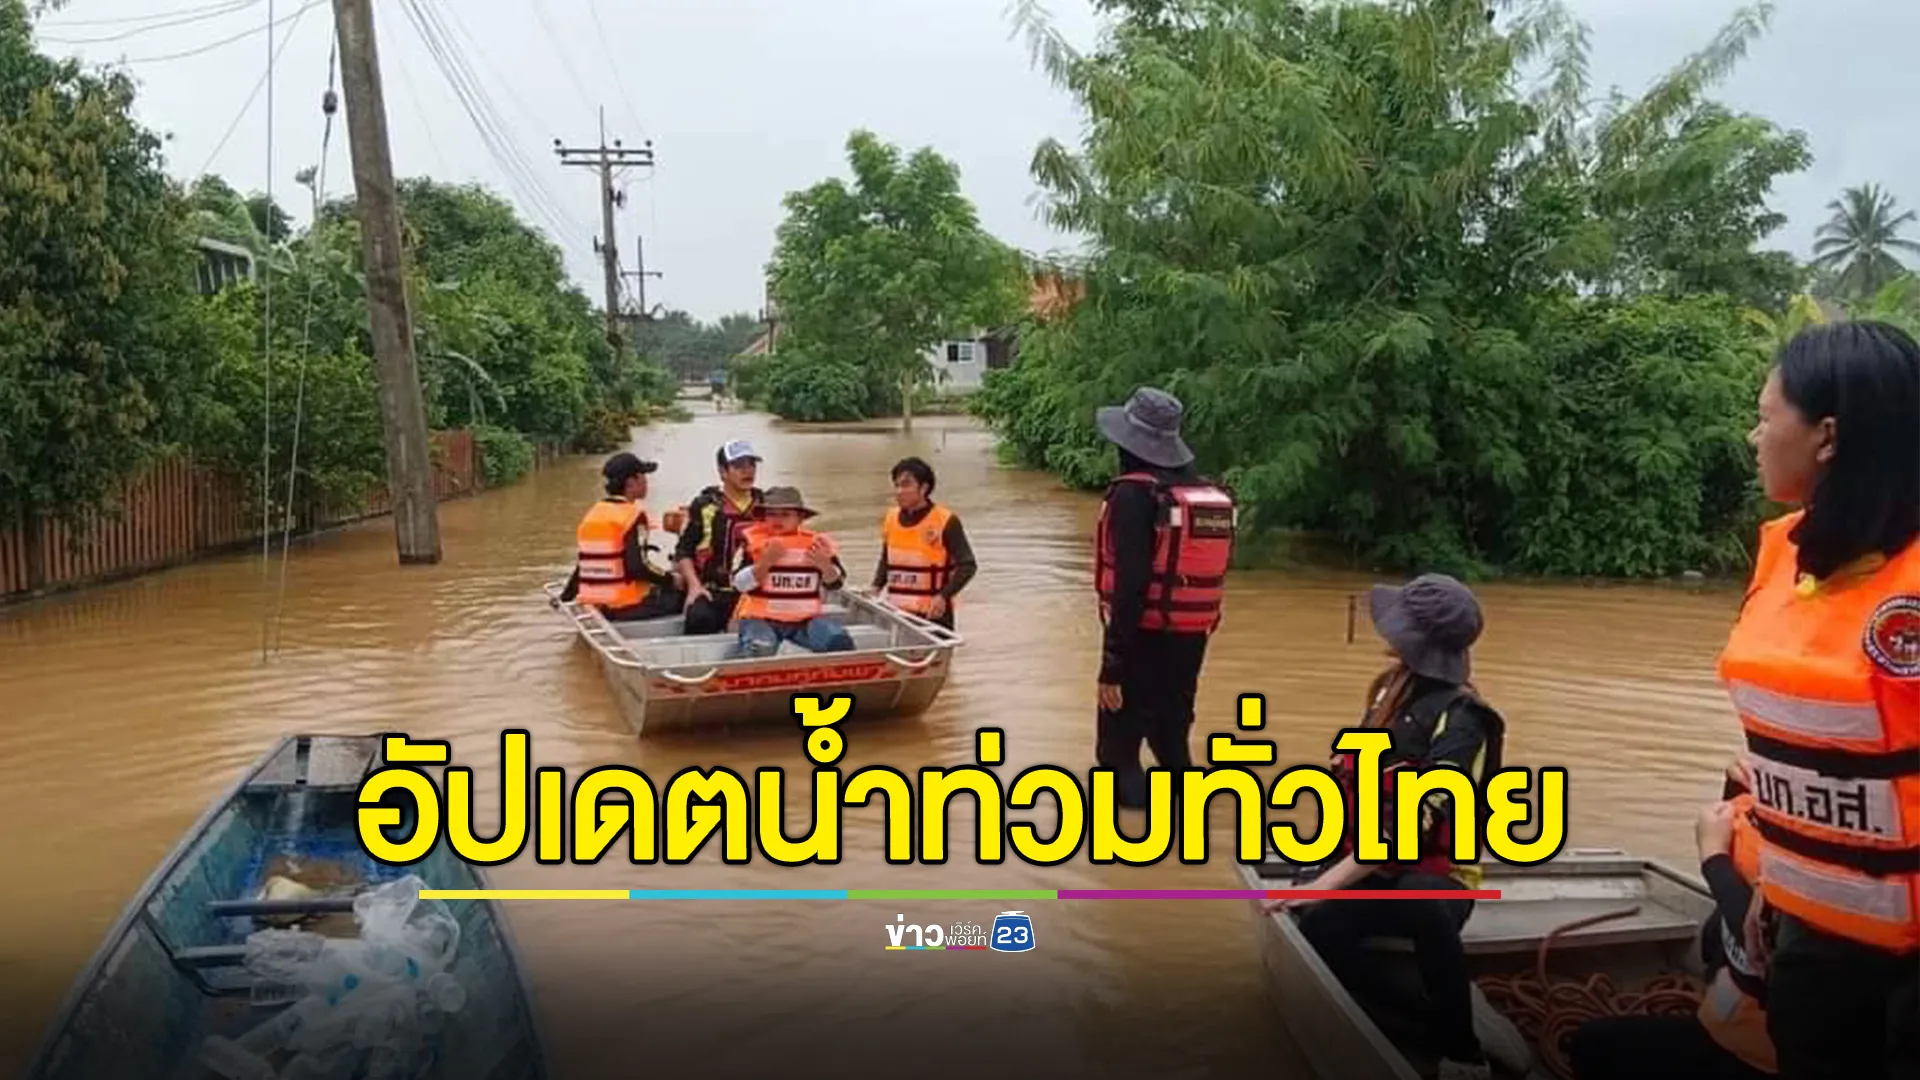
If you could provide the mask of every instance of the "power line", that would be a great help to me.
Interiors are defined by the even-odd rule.
[[[62,19],[50,21],[39,25],[63,27],[68,26],[101,26],[122,25],[203,13],[217,9],[234,9],[260,2],[258,0],[222,0],[218,3],[161,12],[151,12],[140,15],[107,17],[87,19]]]
[[[401,0],[402,7],[484,143],[487,151],[528,206],[561,236],[573,231],[566,215],[555,211],[550,194],[539,181],[502,122],[482,82],[475,76],[433,8],[423,0]]]
[[[576,66],[567,62],[566,52],[561,46],[557,36],[546,15],[542,0],[530,0],[530,5],[560,66],[566,73],[575,90],[582,108],[590,111],[593,107],[592,95],[587,93],[577,71]]]
[[[45,43],[68,45],[96,44],[122,40],[146,33],[205,21],[237,13],[258,5],[262,0],[229,0],[226,4],[168,20],[134,28],[103,36],[71,39],[39,35],[39,40]]]
[[[203,54],[261,33],[269,32],[276,26],[296,19],[306,11],[323,3],[328,0],[310,0],[290,15],[224,39],[187,51],[156,56],[123,59],[120,63],[129,64],[154,63],[182,59]]]
[[[194,178],[205,175],[218,157],[250,110],[263,88],[267,85],[271,71],[271,64],[268,70],[264,71],[238,112],[201,168],[193,174]],[[273,61],[284,51],[296,30],[307,8],[295,13],[293,22],[272,54]]]
[[[603,56],[607,61],[629,119],[644,137],[646,133],[646,126],[638,117],[620,74],[619,67],[612,54],[608,44],[609,38],[600,17],[595,0],[588,0],[588,7],[597,31],[597,40]]]

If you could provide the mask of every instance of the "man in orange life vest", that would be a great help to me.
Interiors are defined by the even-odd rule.
[[[640,619],[670,615],[678,610],[682,599],[669,576],[648,564],[646,538],[652,522],[642,501],[648,492],[647,476],[658,468],[657,462],[645,461],[626,451],[611,456],[603,467],[606,496],[590,508],[576,529],[576,566],[559,599],[594,605],[613,620]]]
[[[1634,1015],[1599,1018],[1581,1025],[1571,1036],[1568,1053],[1577,1080],[1765,1080],[1779,1071],[1765,1012],[1767,990],[1764,958],[1748,952],[1745,925],[1753,908],[1759,876],[1760,842],[1752,819],[1754,799],[1741,775],[1732,772],[1721,802],[1709,806],[1695,827],[1701,874],[1717,904],[1702,930],[1701,949],[1711,979],[1695,1015]]]
[[[1139,388],[1123,407],[1101,408],[1096,415],[1096,427],[1119,449],[1120,473],[1107,489],[1095,535],[1095,585],[1104,631],[1098,690],[1096,757],[1099,767],[1114,769],[1119,804],[1136,808],[1146,806],[1148,785],[1140,763],[1140,745],[1144,739],[1161,767],[1175,771],[1193,767],[1188,741],[1198,680],[1209,637],[1219,623],[1223,588],[1235,531],[1235,505],[1230,493],[1201,479],[1191,467],[1195,457],[1179,435],[1184,408],[1176,398],[1156,388]]]
[[[891,605],[950,629],[955,627],[954,604],[959,593],[973,577],[978,567],[960,518],[948,508],[931,502],[936,479],[930,466],[919,457],[908,457],[894,465],[891,476],[895,486],[897,506],[887,512],[882,522],[881,551],[872,586],[876,594],[884,590]]]
[[[761,520],[742,535],[741,551],[745,562],[732,580],[741,597],[734,613],[738,621],[737,656],[762,657],[774,655],[784,641],[791,641],[813,652],[851,651],[855,646],[850,634],[839,621],[823,613],[825,592],[842,587],[846,574],[831,536],[802,528],[805,520],[817,515],[794,487],[770,488],[756,513]]]

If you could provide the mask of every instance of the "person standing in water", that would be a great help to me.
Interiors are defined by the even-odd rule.
[[[1162,768],[1178,772],[1192,767],[1189,739],[1198,681],[1210,636],[1219,626],[1225,580],[1235,534],[1236,508],[1231,494],[1201,478],[1192,468],[1195,457],[1180,435],[1183,405],[1169,393],[1150,387],[1137,389],[1124,406],[1099,409],[1096,426],[1118,448],[1120,470],[1107,489],[1095,533],[1095,589],[1104,630],[1098,681],[1096,756],[1099,767],[1115,770],[1117,802],[1133,809],[1147,806],[1148,783],[1140,762],[1140,745],[1145,740]]]
[[[960,518],[947,507],[932,503],[936,475],[926,461],[915,456],[897,462],[891,472],[897,505],[884,515],[881,531],[882,548],[872,585],[876,595],[883,591],[894,606],[953,630],[957,597],[976,573],[977,565]]]
[[[1769,920],[1751,917],[1747,948],[1768,964],[1767,1023],[1783,1080],[1853,1080],[1920,1076],[1920,543],[1920,344],[1897,327],[1865,320],[1810,327],[1785,344],[1761,391],[1752,441],[1764,495],[1795,510],[1763,526],[1755,570],[1739,617],[1717,666],[1743,728],[1759,843],[1760,891],[1777,927],[1774,943],[1751,931]]]

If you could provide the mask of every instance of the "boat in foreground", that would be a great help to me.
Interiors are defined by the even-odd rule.
[[[179,1080],[184,1077],[271,1077],[265,1058],[292,1057],[279,1077],[389,1075],[412,1080],[523,1080],[547,1075],[535,1015],[503,914],[491,900],[417,901],[417,889],[486,889],[483,872],[460,861],[441,843],[420,863],[398,868],[373,861],[360,847],[355,830],[357,790],[364,776],[383,764],[379,737],[303,735],[283,739],[196,823],[128,905],[78,980],[25,1076],[29,1080]],[[382,972],[347,975],[331,1001],[288,977],[328,958],[373,956],[369,942],[389,940],[394,927],[429,934],[440,949],[423,971],[408,951],[390,983]],[[379,1030],[358,1026],[371,1004],[391,1026]],[[369,1038],[391,1059],[373,1066],[366,1045]],[[325,1018],[306,1007],[315,1002],[335,1011]],[[420,986],[432,990],[434,1005],[421,1005]],[[299,1046],[315,1047],[301,1065]],[[302,1017],[316,1021],[295,1033]]]
[[[797,694],[852,695],[855,717],[914,715],[927,709],[945,686],[953,652],[963,641],[955,632],[866,597],[849,593],[825,612],[843,622],[854,640],[854,651],[816,654],[788,642],[771,658],[728,658],[736,643],[735,634],[686,635],[683,616],[631,621],[610,621],[595,606],[559,600],[564,585],[551,582],[544,590],[586,643],[592,647],[626,719],[637,735],[662,729],[693,728],[793,720],[792,699]]]
[[[1596,1011],[1583,1002],[1638,1001],[1659,1011],[1692,1012],[1686,981],[1701,977],[1697,934],[1714,905],[1703,884],[1652,860],[1609,849],[1568,850],[1544,865],[1520,867],[1491,862],[1484,866],[1484,889],[1500,890],[1501,898],[1478,900],[1462,935],[1477,988],[1475,1010],[1497,1008],[1533,1042],[1529,1077],[1548,1078],[1564,1075],[1560,1039],[1576,1022]],[[1434,1074],[1436,1060],[1407,1004],[1418,1000],[1419,982],[1408,941],[1382,938],[1368,944],[1394,1000],[1361,1002],[1336,979],[1301,932],[1295,913],[1257,916],[1263,965],[1285,1026],[1323,1080],[1417,1080]],[[1239,868],[1249,889],[1287,888],[1300,868],[1273,861]],[[1548,994],[1539,976],[1561,985]]]

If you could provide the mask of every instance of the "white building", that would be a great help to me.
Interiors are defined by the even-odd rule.
[[[962,392],[970,392],[981,388],[985,372],[1007,366],[1010,360],[1009,335],[984,333],[976,338],[941,342],[927,352],[926,360],[934,375],[933,383],[938,389]]]

